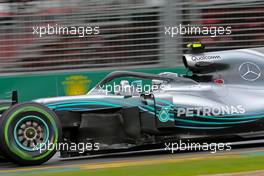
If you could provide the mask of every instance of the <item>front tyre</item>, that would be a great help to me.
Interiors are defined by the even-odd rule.
[[[55,113],[48,108],[40,104],[36,103],[20,103],[22,104],[17,104],[5,111],[0,120],[0,140],[1,138],[0,148],[6,155],[6,157],[11,158],[13,162],[14,162],[20,165],[38,165],[43,163],[49,160],[56,152],[56,146],[59,141],[61,134],[61,124]]]
[[[11,105],[11,102],[0,102],[0,119],[2,115]],[[0,149],[0,163],[4,162],[8,162],[9,161],[8,158],[4,157],[5,155]]]
[[[11,106],[11,102],[1,102],[0,105],[0,117],[4,112],[5,111]]]

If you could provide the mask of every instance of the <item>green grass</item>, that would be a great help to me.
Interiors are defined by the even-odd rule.
[[[130,167],[117,168],[105,169],[89,170],[71,171],[55,172],[57,171],[51,172],[46,172],[30,174],[28,172],[27,174],[19,173],[19,176],[24,176],[28,175],[33,176],[38,176],[42,175],[49,176],[179,176],[189,176],[196,175],[213,174],[224,173],[239,172],[259,170],[264,170],[264,156],[241,156],[241,157],[222,159],[196,160],[198,161],[185,161],[174,163],[167,163],[151,165]]]

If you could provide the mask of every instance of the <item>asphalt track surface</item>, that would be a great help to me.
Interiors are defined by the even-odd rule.
[[[0,172],[1,176],[10,175],[19,175],[19,173],[29,173],[54,172],[76,171],[82,169],[95,169],[114,168],[130,166],[135,166],[157,164],[166,162],[173,163],[185,160],[205,160],[213,157],[217,159],[217,158],[221,158],[236,157],[246,155],[264,155],[264,140],[261,140],[256,143],[247,142],[240,144],[241,143],[234,144],[231,151],[219,151],[215,153],[212,153],[208,151],[178,151],[173,154],[168,151],[164,151],[164,149],[159,149],[144,151],[133,152],[129,152],[118,154],[97,155],[79,158],[61,159],[58,153],[50,160],[46,163],[42,165],[38,166],[22,167],[16,165],[8,162],[0,162]]]

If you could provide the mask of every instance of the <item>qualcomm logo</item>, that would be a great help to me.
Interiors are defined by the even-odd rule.
[[[192,61],[196,62],[197,61],[208,61],[217,60],[221,60],[221,56],[211,55],[196,55],[198,56],[193,56],[191,57]]]
[[[246,62],[242,64],[241,64],[239,68],[239,72],[241,77],[245,80],[250,81],[255,81],[260,78],[261,74],[261,70],[259,66],[251,62]]]

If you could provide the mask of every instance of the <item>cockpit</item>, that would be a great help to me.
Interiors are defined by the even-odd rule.
[[[109,95],[132,96],[138,96],[143,93],[149,93],[153,92],[160,91],[168,87],[175,86],[178,84],[198,84],[194,80],[187,78],[182,77],[175,73],[169,72],[165,72],[158,74],[154,74],[134,72],[122,71],[118,71],[116,72],[112,72],[96,85],[87,95]]]

